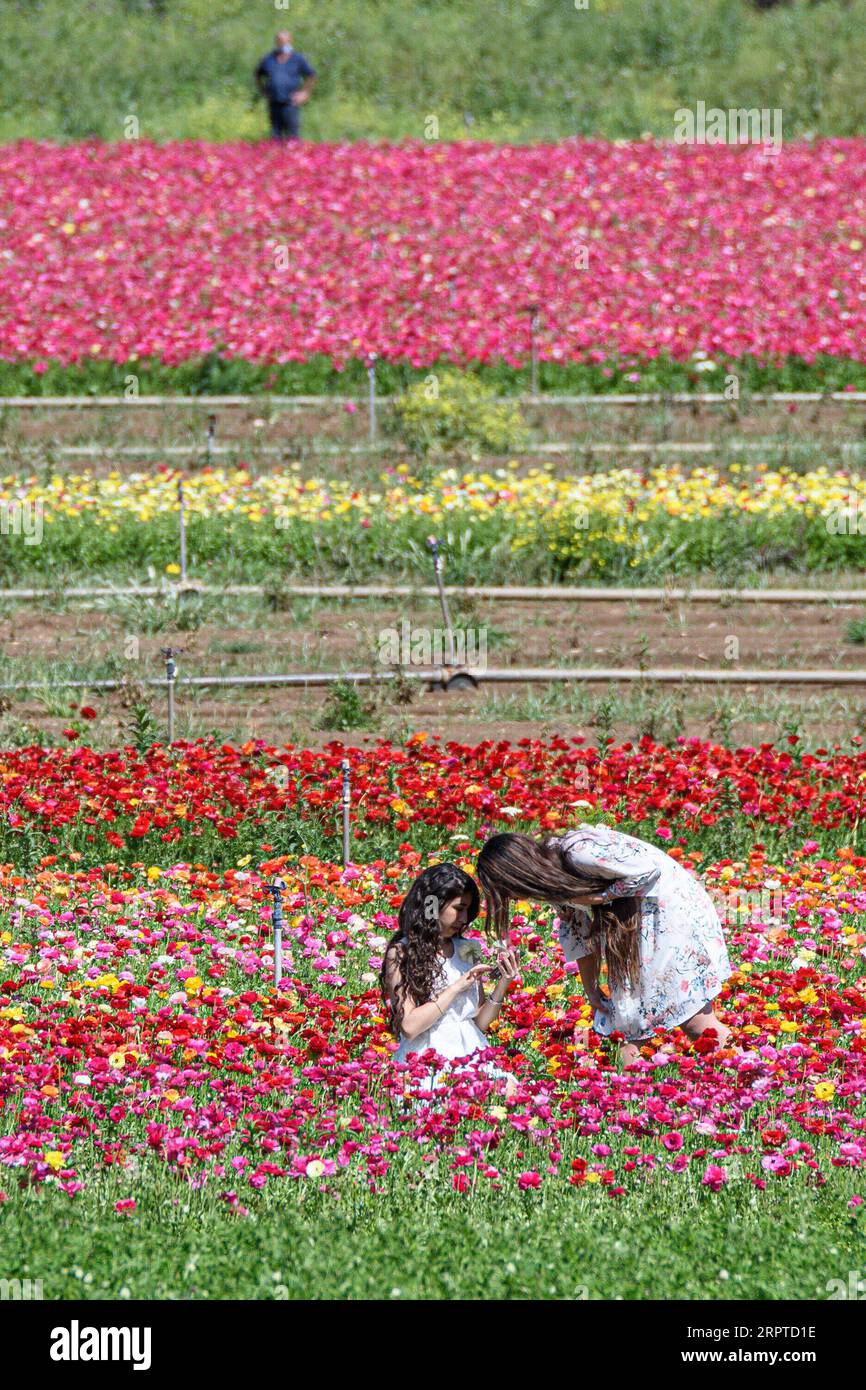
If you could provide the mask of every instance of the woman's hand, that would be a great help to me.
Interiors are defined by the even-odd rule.
[[[466,992],[480,982],[498,967],[494,964],[486,962],[474,966],[462,974],[451,986],[457,996]]]
[[[510,947],[500,952],[497,964],[499,978],[496,983],[504,982],[508,986],[516,979],[520,972],[519,962],[516,952]]]
[[[591,1007],[602,1012],[606,1012],[610,1005],[610,999],[597,988],[592,989],[585,987],[585,991],[587,999]]]

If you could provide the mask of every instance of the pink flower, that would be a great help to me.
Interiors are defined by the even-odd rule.
[[[521,1173],[518,1179],[518,1186],[520,1190],[536,1189],[541,1186],[541,1177],[537,1171],[526,1171]]]
[[[5,270],[0,293],[0,358],[33,361],[38,374],[50,363],[156,357],[171,365],[211,352],[218,340],[226,356],[285,364],[324,354],[339,368],[373,349],[384,360],[408,359],[421,368],[441,359],[524,362],[529,348],[528,302],[545,305],[539,351],[546,360],[604,363],[617,356],[629,382],[641,383],[640,360],[667,354],[685,362],[699,349],[705,361],[795,354],[810,363],[819,353],[860,361],[866,320],[862,247],[840,229],[855,230],[851,212],[866,196],[866,143],[858,138],[786,143],[774,159],[772,179],[754,166],[741,146],[700,148],[645,141],[614,143],[596,140],[521,147],[415,143],[358,147],[312,143],[306,153],[304,186],[286,191],[280,147],[195,142],[9,146],[4,152],[0,202],[12,210],[4,228]],[[274,232],[286,224],[299,228],[278,297],[271,292]],[[455,219],[454,188],[473,187],[472,224]],[[541,211],[557,229],[542,258],[527,254],[537,239]],[[400,229],[377,257],[357,254],[383,228]],[[591,275],[575,262],[575,245],[591,239]],[[189,194],[206,183],[214,216]],[[791,308],[791,266],[797,267],[797,311]],[[241,302],[260,306],[254,317],[239,311]]]
[[[671,1152],[675,1152],[682,1149],[684,1145],[684,1138],[681,1132],[675,1131],[670,1131],[662,1137],[662,1143],[665,1148]]]
[[[707,1167],[702,1178],[702,1184],[710,1187],[714,1192],[718,1192],[727,1182],[727,1175],[724,1169],[717,1165],[710,1164]]]
[[[136,1206],[136,1200],[131,1198],[122,1199],[114,1203],[114,1210],[119,1213],[135,1210]]]

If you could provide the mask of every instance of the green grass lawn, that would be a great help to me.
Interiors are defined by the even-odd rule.
[[[107,1196],[15,1195],[0,1209],[0,1273],[4,1278],[41,1279],[44,1299],[377,1299],[688,1299],[827,1300],[838,1278],[847,1288],[850,1272],[866,1269],[866,1225],[846,1205],[857,1186],[856,1175],[839,1172],[821,1190],[778,1186],[774,1191],[730,1190],[720,1194],[659,1188],[610,1200],[602,1190],[463,1196],[444,1192],[373,1196],[364,1192],[338,1203],[307,1188],[284,1191],[271,1203],[252,1199],[248,1217],[216,1209],[213,1200],[191,1191],[168,1197],[164,1177],[140,1193],[136,1212],[116,1216]]]

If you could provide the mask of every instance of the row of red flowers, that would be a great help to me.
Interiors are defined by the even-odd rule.
[[[92,845],[127,855],[154,847],[241,840],[254,853],[285,828],[288,818],[315,831],[333,831],[341,792],[341,762],[347,757],[351,768],[354,833],[359,840],[378,833],[405,833],[411,825],[452,832],[521,820],[552,828],[579,820],[589,807],[610,811],[663,842],[727,834],[733,821],[781,835],[792,829],[857,836],[866,805],[866,755],[855,735],[849,752],[839,747],[801,753],[793,735],[785,748],[769,744],[731,749],[704,740],[683,738],[670,748],[645,738],[601,751],[578,738],[524,739],[514,744],[487,741],[473,747],[416,733],[402,747],[380,742],[371,750],[334,743],[322,752],[251,742],[239,747],[206,741],[154,747],[143,756],[130,747],[103,753],[86,747],[9,749],[0,755],[0,828],[7,850],[35,833],[44,850],[54,843],[81,851]]]

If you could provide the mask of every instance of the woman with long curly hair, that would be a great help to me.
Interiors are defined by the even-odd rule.
[[[476,882],[457,865],[442,862],[423,871],[412,884],[398,911],[398,928],[383,954],[381,982],[391,1030],[400,1043],[394,1060],[398,1062],[429,1049],[448,1059],[466,1058],[490,1046],[484,1033],[498,1014],[509,985],[519,972],[516,956],[509,948],[500,953],[496,964],[481,962],[480,942],[462,935],[478,913],[481,900]],[[489,1064],[481,1064],[487,1073],[508,1080],[507,1092],[514,1087],[514,1078]],[[485,996],[482,981],[493,974],[497,978],[490,994]]]
[[[695,877],[663,850],[603,824],[583,824],[563,835],[537,839],[517,833],[496,834],[484,844],[477,862],[478,879],[484,889],[490,921],[505,938],[510,902],[521,899],[552,904],[559,909],[559,938],[567,960],[577,962],[585,992],[595,1010],[594,1029],[605,1037],[616,1031],[625,1037],[620,1058],[626,1065],[639,1060],[639,1046],[657,1031],[681,1027],[692,1040],[704,1033],[721,1048],[729,1043],[730,1031],[714,1012],[712,1001],[731,972],[722,927],[709,895]],[[602,992],[599,977],[601,964],[606,964],[609,995]]]

